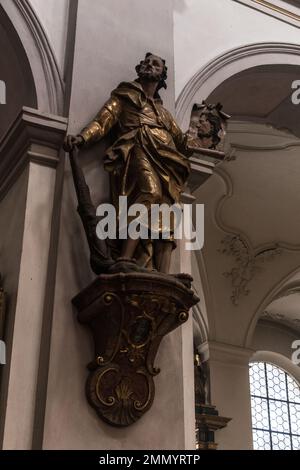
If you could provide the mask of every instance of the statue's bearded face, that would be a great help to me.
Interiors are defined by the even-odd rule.
[[[212,126],[210,122],[208,120],[206,115],[202,114],[199,119],[197,126],[198,132],[198,136],[202,136],[206,135],[211,132],[212,128]]]
[[[140,68],[138,74],[139,78],[150,81],[155,81],[159,82],[162,76],[164,69],[164,64],[161,58],[157,56],[153,55],[149,55],[151,56],[146,57],[142,63],[140,64]]]

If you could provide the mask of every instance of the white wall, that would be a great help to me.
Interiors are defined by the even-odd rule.
[[[263,321],[259,321],[257,325],[253,336],[252,345],[252,349],[259,351],[271,351],[275,352],[284,356],[290,360],[293,352],[292,345],[293,341],[300,339],[300,334],[286,327],[274,322]]]
[[[49,39],[58,63],[61,73],[63,73],[64,62],[66,41],[68,24],[68,16],[69,0],[29,0],[39,19]]]
[[[34,163],[29,163],[29,173],[28,188],[25,196],[26,202],[25,220],[22,246],[20,251],[21,259],[18,283],[17,298],[13,330],[12,347],[10,362],[10,371],[5,421],[5,430],[3,442],[3,450],[25,450],[31,449],[36,405],[36,391],[43,319],[43,310],[45,297],[48,261],[55,179],[55,169]],[[20,389],[22,389],[22,400],[20,400]],[[20,235],[12,233],[12,238]],[[14,312],[10,311],[12,317]]]
[[[231,0],[174,0],[174,35],[175,57],[175,89],[177,98],[183,88],[196,72],[210,61],[228,50],[244,45],[261,42],[268,42],[299,43],[299,29],[255,10],[247,7]]]
[[[135,67],[148,51],[155,53],[166,59],[168,70],[167,91],[162,90],[161,94],[165,105],[170,111],[174,111],[174,77],[173,54],[173,33],[172,0],[161,2],[153,0],[149,6],[148,0],[80,0],[78,15],[79,21],[76,33],[76,44],[70,114],[70,131],[78,132],[84,124],[94,116],[109,97],[112,90],[122,81],[130,81],[136,78]]]

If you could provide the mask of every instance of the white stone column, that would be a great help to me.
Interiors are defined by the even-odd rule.
[[[34,428],[41,345],[43,341],[42,335],[46,293],[50,286],[47,283],[49,266],[53,260],[53,254],[50,249],[53,227],[54,200],[57,188],[56,184],[57,168],[59,164],[61,143],[66,129],[66,119],[43,114],[29,108],[24,108],[0,145],[0,166],[1,224],[16,212],[22,220],[22,225],[16,223],[11,231],[11,240],[5,240],[5,226],[2,249],[9,245],[10,250],[2,254],[1,263],[4,268],[4,283],[7,271],[9,285],[9,276],[14,277],[15,292],[6,285],[10,300],[7,316],[7,363],[4,367],[1,386],[1,425],[3,437],[3,449],[31,449]],[[9,259],[17,256],[14,270],[10,274]],[[22,201],[18,196],[21,190]]]
[[[218,450],[241,450],[252,449],[252,433],[250,392],[249,377],[249,361],[254,351],[252,350],[213,341],[209,341],[201,346],[198,350],[203,354],[204,360],[209,359],[211,403],[216,406],[220,416],[228,417],[232,419],[225,428],[216,432],[215,440],[218,444]]]
[[[181,350],[181,355],[180,368],[182,372],[182,415],[184,427],[184,440],[186,449],[195,450],[196,446],[195,423],[195,401],[194,378],[194,361],[193,338],[193,324],[192,311],[191,309],[189,320],[178,329],[175,333],[178,338],[178,346]],[[173,255],[171,268],[171,272],[191,274],[191,252],[186,249],[186,238],[183,230],[182,239],[177,240],[177,247]],[[181,201],[182,204],[192,204],[196,199],[187,192],[182,194]]]

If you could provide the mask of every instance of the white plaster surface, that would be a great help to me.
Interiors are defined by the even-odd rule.
[[[3,449],[8,450],[16,449],[21,450],[31,449],[35,403],[35,395],[41,336],[42,317],[44,300],[49,249],[50,231],[55,178],[55,170],[48,167],[30,163],[28,187],[26,197],[26,206],[23,241],[21,251],[21,261],[16,304],[16,309],[8,391],[8,398],[6,411]]]
[[[37,15],[49,39],[58,63],[61,73],[63,73],[64,62],[68,23],[68,17],[69,1],[73,0],[29,0]]]
[[[299,43],[299,29],[260,12],[247,7],[231,0],[174,0],[174,27],[175,67],[175,82],[176,98],[193,75],[211,60],[231,49],[244,45],[261,42]]]
[[[166,92],[162,89],[161,94],[166,106],[170,111],[174,111],[174,78],[173,55],[173,33],[172,0],[161,2],[157,0],[152,1],[150,6],[148,0],[128,0],[124,1],[116,0],[80,0],[79,4],[74,63],[73,84],[70,113],[70,131],[79,131],[81,127],[97,113],[100,108],[110,96],[110,92],[122,81],[130,81],[136,78],[135,67],[148,51],[155,53],[165,58],[168,68],[168,88]]]
[[[276,285],[280,285],[284,278],[299,266],[299,252],[286,249],[271,261],[263,264],[263,269],[254,274],[245,287],[250,291],[247,296],[240,293],[237,306],[232,303],[231,298],[235,285],[230,278],[222,275],[239,266],[235,260],[234,253],[227,255],[220,253],[223,238],[229,233],[246,234],[249,245],[259,252],[267,244],[271,246],[279,242],[283,246],[295,248],[299,243],[292,235],[298,231],[293,229],[299,222],[298,217],[293,217],[297,210],[293,202],[297,200],[297,176],[299,176],[298,139],[292,136],[268,126],[249,123],[232,122],[229,127],[228,138],[232,144],[237,146],[235,161],[223,163],[209,180],[194,193],[198,203],[205,203],[205,240],[202,252],[204,265],[211,289],[205,292],[208,310],[209,337],[224,343],[242,346],[247,341],[247,345],[251,344],[252,327],[256,322],[266,300]],[[291,146],[287,148],[280,148],[289,142]],[[237,200],[240,207],[233,205]],[[239,143],[245,147],[238,148]]]
[[[246,450],[252,449],[251,416],[250,405],[249,372],[249,368],[248,364],[243,366],[218,362],[210,362],[212,397],[212,403],[217,406],[220,415],[227,417],[232,418],[226,428],[219,430],[216,434],[216,441],[219,445],[218,450]]]
[[[226,428],[217,431],[215,437],[219,450],[252,450],[251,410],[250,405],[249,369],[248,352],[241,348],[233,348],[229,345],[221,344],[221,353],[216,355],[213,350],[209,351],[211,355],[209,363],[210,371],[211,399],[212,404],[216,406],[221,416],[232,418]]]

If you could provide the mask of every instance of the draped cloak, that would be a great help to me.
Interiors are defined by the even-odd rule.
[[[170,113],[163,107],[163,103],[158,94],[152,99],[147,97],[141,85],[137,80],[133,82],[122,82],[111,94],[111,98],[106,102],[92,122],[81,131],[81,135],[86,143],[96,142],[106,135],[113,127],[116,131],[118,137],[107,151],[104,163],[104,167],[110,174],[112,199],[115,207],[118,208],[118,196],[127,196],[129,206],[135,203],[142,203],[150,210],[151,204],[159,204],[166,203],[170,205],[180,202],[180,196],[190,171],[190,165],[188,159],[184,154],[188,155],[187,144],[187,137],[180,129]],[[151,240],[147,242],[142,241],[143,247],[139,261],[145,266],[150,267],[153,250]]]

